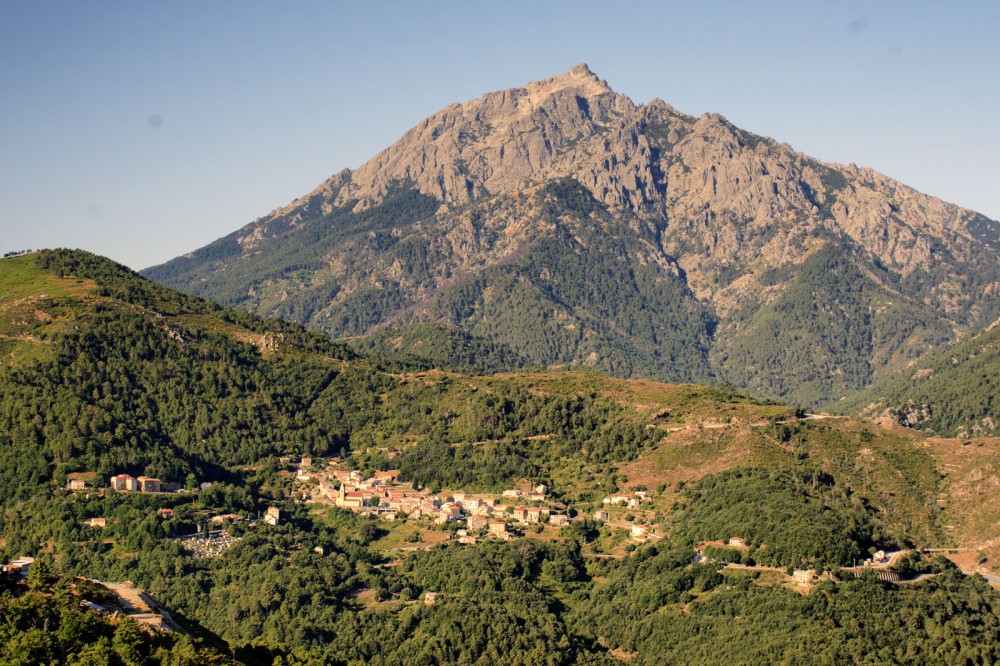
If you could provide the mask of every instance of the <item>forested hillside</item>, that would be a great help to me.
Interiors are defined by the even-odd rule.
[[[1000,659],[996,620],[1000,597],[980,577],[962,575],[947,561],[913,551],[904,572],[928,577],[902,586],[842,571],[875,548],[978,547],[996,538],[995,525],[962,521],[949,493],[969,491],[938,457],[969,447],[847,419],[812,419],[793,406],[745,396],[731,389],[614,379],[594,372],[541,372],[475,376],[435,370],[391,354],[375,359],[296,325],[263,319],[165,289],[101,257],[60,249],[0,260],[0,490],[0,558],[36,557],[27,581],[0,575],[0,655],[10,663],[195,664],[577,664],[660,663],[667,652],[679,663],[758,663],[769,660],[860,661],[876,654],[881,663],[989,663]],[[315,477],[329,468],[366,474],[393,468],[408,488],[454,496],[544,485],[546,500],[568,523],[523,525],[501,542],[469,528],[478,543],[459,543],[461,523],[361,515],[325,502]],[[132,582],[165,604],[190,635],[146,637],[129,622],[76,610],[63,587],[41,574]],[[122,472],[155,475],[182,485],[185,492],[110,492],[107,476]],[[822,582],[798,588],[786,572],[803,566],[830,573]],[[646,498],[636,507],[611,506],[602,500],[617,493]],[[989,485],[993,468],[977,463],[980,481]],[[281,511],[276,526],[259,519],[268,509]],[[735,535],[747,542],[738,553],[723,543]],[[982,439],[975,450],[991,453],[998,444]],[[87,482],[83,489],[67,489],[69,479]]]
[[[859,413],[870,417],[889,416],[903,425],[935,434],[962,437],[993,434],[1000,425],[1000,326],[994,326],[987,331],[955,344],[948,345],[924,358],[898,374],[890,376],[840,403],[834,403],[829,406],[842,413]]]

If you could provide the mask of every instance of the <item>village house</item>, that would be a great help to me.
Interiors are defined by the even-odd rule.
[[[510,538],[506,528],[506,523],[497,521],[492,521],[488,523],[488,530],[490,535],[505,539]]]
[[[729,538],[727,545],[731,547],[744,548],[746,547],[746,543],[744,539],[740,537],[734,536]]]
[[[374,479],[383,483],[388,484],[394,483],[397,481],[399,474],[399,470],[388,470],[384,471],[376,471],[374,475]]]
[[[607,522],[609,519],[609,513],[604,510],[596,510],[593,515],[594,520],[601,522]]]
[[[436,522],[440,524],[457,521],[462,519],[462,515],[459,507],[453,504],[444,504],[439,510]]]
[[[8,574],[19,575],[23,577],[27,577],[31,564],[35,562],[35,558],[23,556],[3,566],[3,573]]]
[[[603,504],[609,505],[613,505],[628,504],[630,498],[625,495],[614,495],[609,497],[605,497],[603,500]]]
[[[106,527],[106,518],[102,517],[95,517],[86,521],[85,524],[86,526],[94,528],[103,529]]]
[[[137,492],[140,490],[139,481],[126,473],[110,477],[110,485],[113,490],[121,492]]]
[[[278,525],[280,521],[280,510],[276,507],[269,507],[263,519],[265,523],[274,526]]]
[[[210,524],[214,526],[221,525],[228,522],[233,522],[238,521],[241,519],[237,514],[231,513],[227,514],[217,515],[210,518]]]
[[[425,593],[424,603],[429,606],[435,604],[437,596],[437,592],[429,591]]]
[[[807,570],[794,569],[792,575],[793,579],[797,585],[807,585],[812,584],[816,576],[816,571],[811,569]]]
[[[73,479],[68,481],[66,486],[68,490],[77,491],[86,489],[86,482],[80,479]]]
[[[632,538],[636,538],[638,539],[645,538],[647,534],[647,527],[640,525],[632,525],[630,532]]]
[[[511,489],[509,490],[504,490],[502,493],[502,497],[517,498],[522,496],[522,491],[517,489]]]
[[[569,517],[564,514],[552,514],[549,519],[550,524],[556,526],[564,526],[569,524]]]
[[[381,519],[387,522],[392,522],[396,521],[397,517],[397,512],[389,511],[381,514]]]
[[[467,535],[458,537],[458,542],[461,544],[472,545],[476,545],[477,541],[476,537]]]
[[[173,509],[169,508],[160,508],[157,512],[159,517],[165,519],[169,519],[173,517]]]
[[[543,484],[538,484],[534,489],[535,494],[543,495],[547,494],[548,490],[547,486]]]
[[[469,530],[479,530],[486,526],[489,521],[486,516],[472,515],[466,518],[466,524]]]
[[[140,492],[147,493],[156,493],[161,492],[161,482],[159,479],[143,476],[137,478]]]
[[[529,523],[539,523],[546,519],[550,513],[550,509],[543,507],[529,507],[526,512],[526,521]]]
[[[313,461],[311,457],[301,457],[300,467],[311,467],[313,463]]]
[[[528,522],[528,509],[524,507],[517,507],[517,506],[513,508],[511,515],[512,515],[514,519],[522,523]]]

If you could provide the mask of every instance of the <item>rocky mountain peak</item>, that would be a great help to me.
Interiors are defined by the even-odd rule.
[[[581,64],[559,75],[445,106],[355,171],[343,170],[306,196],[193,255],[150,272],[159,279],[271,315],[290,316],[337,335],[359,335],[403,322],[442,321],[507,345],[532,363],[581,362],[623,375],[640,374],[686,380],[715,374],[742,386],[815,404],[846,389],[860,388],[878,374],[902,366],[936,344],[995,321],[1000,314],[1000,224],[916,191],[870,169],[824,163],[774,140],[741,129],[716,112],[690,117],[658,99],[640,107]],[[849,326],[827,340],[828,326],[815,324],[820,311]]]

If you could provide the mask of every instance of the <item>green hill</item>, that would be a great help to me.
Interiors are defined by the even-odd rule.
[[[968,495],[987,488],[997,443],[986,439],[971,447],[845,418],[808,418],[797,408],[718,387],[617,379],[593,372],[520,372],[485,376],[426,369],[399,357],[377,359],[294,324],[265,320],[155,285],[113,262],[79,251],[56,250],[0,260],[0,479],[0,557],[33,555],[54,573],[110,581],[132,581],[171,608],[179,622],[205,631],[205,645],[179,637],[122,657],[130,642],[110,623],[56,608],[39,595],[0,594],[0,644],[39,647],[37,652],[18,650],[17,663],[45,663],[81,654],[115,663],[185,664],[222,657],[246,664],[568,664],[657,663],[666,648],[683,663],[759,662],[766,653],[794,662],[808,652],[835,664],[875,653],[883,663],[991,662],[1000,659],[995,636],[998,596],[981,578],[959,575],[948,563],[914,555],[912,568],[940,575],[904,588],[869,579],[819,585],[803,597],[783,572],[790,566],[837,569],[877,548],[941,546],[976,548],[997,538],[995,521],[962,520]],[[375,520],[319,502],[316,481],[301,480],[279,457],[312,455],[316,473],[335,457],[341,469],[398,469],[400,478],[443,497],[544,483],[552,507],[576,518],[568,526],[525,526],[513,541],[463,545],[451,539],[458,527],[423,519]],[[733,570],[718,558],[693,564],[695,550],[737,532],[747,540],[754,570]],[[109,473],[145,473],[188,486],[185,493],[117,493],[100,490]],[[230,539],[220,553],[197,555],[213,516],[234,513],[247,519],[225,526]],[[637,491],[650,498],[638,507],[610,507],[605,523],[592,519],[609,494]],[[30,610],[59,630],[48,638],[26,615]],[[281,509],[278,526],[254,522],[268,507]],[[83,492],[65,489],[68,478],[88,480]],[[641,541],[630,536],[633,524],[652,533]],[[417,331],[414,340],[437,339],[438,332]],[[200,541],[177,541],[201,529]]]

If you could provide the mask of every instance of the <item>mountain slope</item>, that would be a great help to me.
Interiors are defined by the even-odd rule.
[[[0,556],[37,556],[24,584],[0,575],[0,651],[16,662],[125,663],[238,663],[542,663],[565,664],[661,663],[665,647],[686,663],[782,657],[801,662],[822,650],[832,661],[860,661],[889,644],[886,663],[995,662],[998,596],[982,579],[914,555],[911,569],[940,575],[899,587],[842,573],[802,594],[782,572],[789,567],[840,568],[878,548],[958,546],[981,564],[995,567],[998,524],[991,514],[1000,465],[1000,441],[981,439],[969,445],[845,418],[808,417],[792,406],[742,396],[724,388],[616,379],[590,372],[547,372],[481,376],[408,371],[398,359],[387,369],[297,325],[268,321],[149,283],[121,266],[87,253],[61,250],[0,260],[0,337],[5,345],[0,375]],[[551,509],[578,518],[566,526],[527,524],[512,542],[443,543],[451,529],[414,514],[384,522],[331,506],[308,475],[334,477],[328,466],[370,472],[389,468],[441,499],[543,483]],[[183,637],[146,640],[129,625],[73,612],[86,579],[132,581],[171,608],[179,625],[205,632],[204,644]],[[188,492],[118,493],[96,487],[110,470],[153,473],[188,483]],[[739,532],[749,547],[738,556],[753,570],[729,568],[708,544]],[[605,507],[604,496],[643,490],[648,500],[637,507]],[[290,470],[278,454],[338,455]],[[249,517],[192,540],[197,529],[233,515]],[[47,602],[46,569],[64,575]],[[271,507],[280,509],[279,525],[252,519]],[[67,473],[92,485],[78,492],[64,488]],[[588,517],[604,507],[612,514],[602,525]],[[635,523],[655,536],[630,538]],[[692,562],[697,548],[710,560]]]
[[[335,336],[355,336],[413,322],[435,322],[458,327],[504,346],[533,364],[582,363],[624,377],[731,382],[767,394],[814,405],[867,385],[962,332],[979,330],[1000,316],[1000,225],[980,215],[917,192],[869,169],[822,163],[773,140],[738,129],[719,115],[686,116],[659,100],[638,106],[581,65],[559,76],[449,106],[424,121],[356,171],[342,170],[309,194],[202,249],[144,272],[150,279],[259,313],[292,318]],[[808,312],[841,310],[853,319],[854,331],[813,330],[807,337],[834,335],[811,355],[774,354],[773,346],[795,348]],[[814,262],[843,261],[836,288],[815,290]],[[774,314],[782,298],[796,301],[792,322]]]
[[[949,345],[921,359],[906,370],[877,382],[866,390],[830,407],[844,413],[860,413],[870,417],[889,416],[903,425],[939,435],[963,437],[994,434],[1000,422],[1000,326],[995,325],[986,331],[963,341]]]

